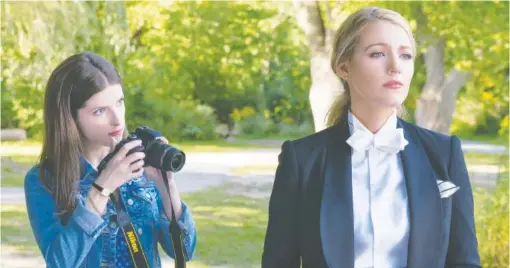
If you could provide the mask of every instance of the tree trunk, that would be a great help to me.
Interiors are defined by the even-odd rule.
[[[461,72],[457,70],[452,70],[445,80],[444,75],[444,66],[443,61],[444,57],[445,41],[441,38],[439,41],[429,47],[425,55],[425,61],[427,73],[427,78],[426,83],[417,102],[417,106],[415,112],[415,118],[417,125],[435,131],[448,135],[455,108],[457,94],[470,77],[470,73]]]
[[[324,23],[318,1],[297,1],[295,3],[297,10],[296,18],[300,26],[303,30],[308,41],[310,52],[310,63],[312,83],[309,94],[310,104],[313,116],[315,132],[326,128],[326,116],[334,99],[343,91],[343,87],[338,78],[330,68],[331,45],[329,41],[332,40],[333,31],[325,29]],[[330,10],[326,10],[326,15],[329,15]]]
[[[329,56],[323,55],[314,55],[311,60],[312,83],[309,94],[310,104],[313,116],[315,132],[325,129],[326,127],[326,120],[327,114],[333,102],[343,91],[343,87],[339,80],[330,67],[330,60]]]

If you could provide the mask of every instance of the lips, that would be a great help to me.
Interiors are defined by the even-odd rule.
[[[123,130],[123,128],[116,130],[112,132],[108,133],[108,135],[113,136],[115,136],[121,134]]]
[[[394,89],[399,88],[403,85],[400,81],[394,80],[388,82],[383,85],[385,87]]]

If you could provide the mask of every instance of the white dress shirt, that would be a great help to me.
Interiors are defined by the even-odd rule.
[[[354,224],[354,242],[355,268],[401,268],[407,265],[409,230],[409,216],[406,184],[400,157],[397,152],[385,152],[372,145],[366,150],[352,150],[352,180]],[[350,131],[353,135],[356,131],[367,131],[369,139],[372,133],[349,111],[348,119]],[[381,135],[395,130],[397,126],[397,117],[395,112],[375,135]],[[407,143],[402,135],[403,141]],[[372,138],[375,142],[377,138]]]

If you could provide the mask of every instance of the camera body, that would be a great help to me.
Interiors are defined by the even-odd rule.
[[[184,152],[168,144],[163,143],[158,137],[162,137],[161,133],[146,126],[138,126],[135,130],[134,134],[130,134],[127,138],[119,142],[113,151],[106,156],[101,162],[98,167],[98,172],[100,173],[115,154],[117,154],[121,147],[127,143],[134,140],[142,140],[142,145],[131,149],[127,154],[128,155],[137,152],[145,152],[144,167],[151,166],[155,168],[167,171],[177,172],[181,170],[185,163],[186,157]]]

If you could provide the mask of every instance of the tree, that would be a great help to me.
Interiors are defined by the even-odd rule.
[[[42,109],[45,84],[53,68],[64,59],[75,53],[86,50],[92,51],[104,55],[108,58],[120,59],[129,49],[129,42],[122,38],[125,21],[122,3],[87,2],[83,3],[57,2],[1,2],[2,18],[1,22],[2,32],[2,77],[1,81],[2,91],[2,128],[23,128],[27,130],[30,136],[40,134],[42,125]]]
[[[415,34],[422,57],[423,62],[417,62],[425,65],[426,79],[420,89],[419,97],[416,101],[415,122],[420,126],[446,134],[450,133],[452,124],[457,107],[461,107],[463,103],[458,101],[459,93],[466,94],[480,94],[493,87],[504,87],[505,71],[508,67],[508,61],[500,58],[508,59],[508,12],[499,15],[497,10],[508,10],[508,3],[494,2],[454,2],[413,2],[406,5],[391,3],[386,3],[389,8],[400,12],[411,21],[411,24],[416,25]],[[509,94],[502,93],[502,88],[497,88],[497,93],[502,104]],[[493,109],[502,120],[501,112],[503,107],[493,107]],[[473,96],[473,100],[480,102],[479,98]],[[460,111],[458,115],[464,112]]]
[[[295,4],[297,9],[296,18],[306,37],[310,51],[310,68],[312,80],[312,84],[309,92],[310,106],[312,111],[315,131],[320,131],[326,127],[325,121],[327,113],[334,99],[344,91],[343,87],[339,79],[331,69],[330,64],[332,41],[334,30],[330,28],[327,28],[322,14],[321,8],[318,1],[296,1]],[[327,18],[332,18],[330,5],[328,5],[324,12]]]
[[[502,10],[508,10],[508,2],[404,2],[388,2],[372,1],[362,2],[340,1],[335,2],[297,1],[296,17],[307,39],[310,52],[310,65],[312,76],[312,86],[310,90],[310,99],[316,131],[324,128],[324,118],[334,96],[343,91],[342,86],[329,67],[329,63],[333,31],[335,24],[342,21],[331,19],[335,17],[342,17],[364,6],[374,5],[391,9],[400,13],[409,20],[418,42],[417,66],[409,98],[405,103],[414,111],[415,121],[420,126],[443,133],[450,131],[459,94],[464,95],[461,89],[466,88],[471,99],[479,102],[482,95],[489,102],[496,105],[493,116],[502,119],[508,109],[508,91],[504,89],[508,76],[508,13],[498,13]],[[423,70],[424,76],[418,70]]]

